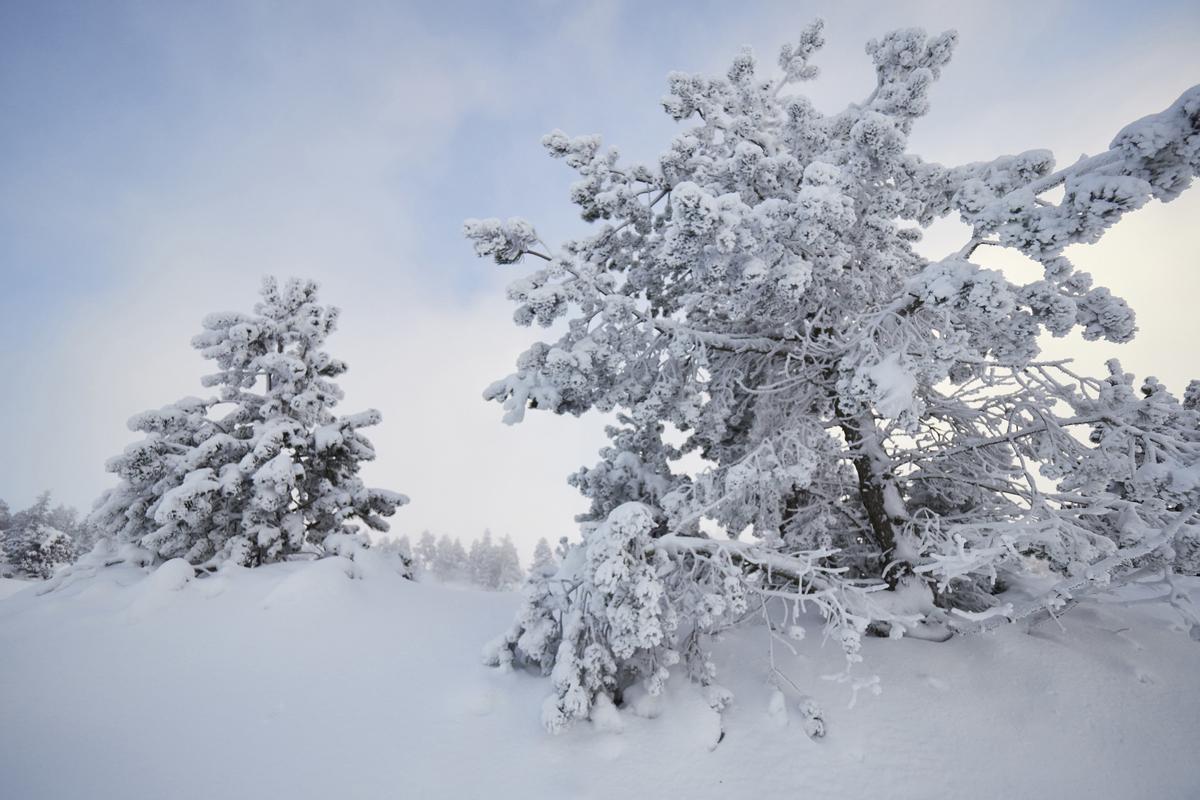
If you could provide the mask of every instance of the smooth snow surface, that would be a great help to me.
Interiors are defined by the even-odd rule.
[[[33,582],[28,580],[13,578],[4,578],[0,577],[0,600],[7,597],[31,586]]]
[[[1157,607],[1084,606],[1027,634],[1018,626],[946,643],[866,640],[861,676],[880,675],[882,695],[861,692],[855,708],[847,711],[849,688],[817,677],[841,669],[842,654],[811,636],[797,644],[799,657],[775,649],[782,668],[823,706],[827,737],[807,739],[796,695],[782,696],[764,681],[766,643],[762,629],[743,630],[717,647],[721,681],[736,697],[724,715],[724,731],[699,691],[682,680],[670,682],[666,699],[638,697],[556,737],[543,732],[539,719],[548,681],[521,673],[507,674],[480,666],[480,646],[509,625],[517,597],[408,582],[384,568],[333,558],[190,579],[175,561],[148,577],[135,568],[114,568],[46,595],[24,590],[0,601],[0,795],[27,800],[42,798],[492,798],[942,798],[1183,798],[1200,796],[1200,764],[1194,754],[1200,727],[1200,646]]]

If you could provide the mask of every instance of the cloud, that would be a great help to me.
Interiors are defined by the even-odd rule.
[[[820,4],[574,4],[549,1],[531,5],[364,3],[337,9],[319,4],[112,5],[87,14],[38,9],[39,17],[1,26],[29,41],[0,48],[0,100],[18,123],[0,134],[0,273],[1,371],[10,381],[0,421],[0,495],[20,506],[45,486],[83,507],[108,483],[101,463],[132,439],[123,422],[136,411],[196,393],[207,365],[187,346],[204,312],[251,306],[261,274],[302,275],[322,281],[324,299],[345,312],[329,350],[348,361],[345,410],[378,407],[385,421],[372,435],[380,454],[367,479],[414,497],[396,518],[397,531],[415,533],[426,527],[469,537],[488,526],[530,548],[537,537],[569,534],[583,503],[565,481],[566,473],[595,460],[602,421],[534,414],[512,429],[479,396],[484,385],[506,373],[533,333],[513,327],[501,285],[526,268],[501,269],[473,258],[458,232],[463,217],[524,215],[554,242],[584,228],[567,201],[570,171],[544,157],[537,138],[555,126],[576,133],[600,132],[630,157],[653,159],[677,129],[658,107],[668,70],[722,71],[741,44],[754,44],[766,69],[776,48],[819,13],[829,19],[821,78],[810,87],[817,105],[830,110],[869,93],[874,79],[862,42],[895,26],[958,27],[962,41],[914,135],[914,148],[931,159],[955,162],[1048,145],[1066,160],[1101,147],[1130,118],[1164,108],[1200,70],[1195,4],[1162,4],[1152,15],[1135,6],[1064,3],[878,5]],[[1143,209],[1075,258],[1140,312],[1142,334],[1121,351],[1128,370],[1152,371],[1178,389],[1193,358],[1196,246],[1187,235],[1200,203],[1195,190],[1174,204]],[[933,257],[961,245],[961,230],[946,222],[929,232],[926,251]],[[1099,362],[1109,351],[1071,340],[1048,345]]]

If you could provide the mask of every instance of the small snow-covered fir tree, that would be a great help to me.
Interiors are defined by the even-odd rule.
[[[557,560],[561,561],[565,559],[571,551],[572,545],[568,537],[562,535],[559,539],[554,549],[554,554]]]
[[[443,534],[438,540],[431,571],[434,577],[440,582],[464,582],[472,580],[468,559],[468,553],[459,540]]]
[[[106,465],[121,481],[98,501],[89,521],[105,534],[147,550],[159,559],[182,557],[197,565],[212,565],[228,559],[247,566],[278,560],[307,547],[320,548],[328,536],[355,532],[357,522],[376,530],[388,530],[384,518],[408,500],[398,493],[365,487],[358,473],[362,462],[375,458],[374,450],[362,430],[381,421],[375,410],[340,417],[333,412],[343,394],[334,380],[347,366],[323,350],[326,338],[335,330],[338,310],[318,303],[316,283],[292,279],[281,285],[268,277],[252,314],[229,312],[208,315],[192,345],[219,368],[203,380],[204,385],[221,389],[218,398],[186,398],[172,405],[134,416],[128,425],[145,436]]]
[[[377,553],[394,559],[398,564],[398,571],[410,578],[414,577],[416,564],[411,545],[407,536],[394,537],[389,536],[370,543],[369,548]]]
[[[481,537],[471,542],[470,547],[466,551],[458,540],[445,536],[436,544],[431,561],[433,574],[441,581],[462,581],[487,590],[509,590],[518,585],[523,577],[518,553],[510,537],[506,536],[499,542],[495,542],[490,530],[485,530]]]
[[[0,499],[0,576],[7,577],[11,577],[13,574],[12,567],[6,564],[7,558],[6,551],[7,532],[12,523],[11,511],[9,506],[4,500]]]
[[[50,492],[43,492],[31,507],[13,515],[3,537],[3,551],[4,559],[15,574],[33,578],[48,579],[53,575],[56,569],[72,562],[75,556],[75,546],[69,534],[52,526],[55,518],[63,519],[63,516],[50,508]]]
[[[418,571],[423,574],[432,574],[437,555],[437,539],[431,531],[425,530],[421,535],[414,552],[415,562]]]
[[[537,541],[529,571],[530,576],[546,576],[554,574],[558,569],[558,561],[547,539],[543,537]]]
[[[488,588],[503,591],[508,591],[518,586],[522,581],[524,574],[520,564],[519,555],[514,544],[509,536],[505,535],[494,549],[492,570],[490,570]]]
[[[467,564],[468,579],[476,585],[485,588],[493,588],[497,554],[490,530],[485,530],[481,537],[473,541],[468,549]]]
[[[412,564],[414,560],[412,545],[407,535],[403,535],[394,540],[396,545],[396,551]]]
[[[88,517],[83,517],[70,533],[77,557],[81,557],[89,553],[104,536],[98,528]]]
[[[542,143],[581,175],[570,194],[596,232],[553,249],[523,220],[469,220],[464,229],[478,253],[504,265],[531,260],[539,265],[509,286],[517,324],[561,325],[561,337],[529,347],[512,373],[485,390],[514,424],[531,408],[556,413],[617,412],[601,461],[570,479],[591,501],[579,543],[565,556],[557,580],[531,581],[516,625],[490,654],[492,663],[532,662],[551,676],[556,691],[546,710],[547,725],[557,730],[638,680],[656,693],[674,664],[710,688],[716,671],[705,652],[705,638],[761,608],[772,631],[798,628],[814,608],[850,663],[858,660],[862,633],[943,637],[1038,615],[1152,569],[1169,585],[1174,568],[1195,570],[1196,513],[1200,505],[1200,383],[1189,387],[1182,404],[1153,378],[1139,386],[1114,361],[1101,379],[1076,374],[1067,362],[1039,360],[1039,335],[1081,331],[1084,338],[1126,342],[1135,333],[1133,311],[1064,256],[1069,244],[1094,242],[1125,214],[1153,200],[1175,199],[1200,169],[1200,87],[1189,90],[1170,108],[1125,127],[1104,152],[1059,169],[1042,149],[949,168],[907,153],[908,133],[928,108],[930,88],[951,57],[956,35],[902,29],[868,44],[878,83],[865,99],[834,114],[821,114],[795,87],[818,74],[810,60],[823,42],[819,23],[779,53],[779,73],[768,77],[747,51],[720,77],[672,73],[664,109],[687,127],[654,164],[625,163],[596,136],[547,135]],[[969,241],[932,263],[913,250],[924,226],[955,213],[970,227]],[[1007,247],[1041,264],[1043,277],[1024,285],[978,263],[977,252]],[[688,453],[702,457],[706,468],[691,474],[670,468]],[[1032,590],[1032,598],[1005,594],[1013,585]]]
[[[64,533],[70,538],[74,554],[78,556],[88,553],[96,543],[98,537],[94,526],[85,518],[81,519],[76,508],[60,503],[50,511],[48,521],[51,527]]]
[[[10,551],[8,558],[9,563],[19,571],[33,577],[49,579],[57,569],[73,562],[76,556],[76,546],[69,535],[46,525],[35,525],[26,530],[21,538],[16,540],[19,544]]]

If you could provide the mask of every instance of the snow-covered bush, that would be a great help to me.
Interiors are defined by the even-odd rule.
[[[374,450],[362,429],[378,423],[381,415],[375,410],[344,416],[333,413],[343,394],[334,379],[348,368],[322,349],[338,318],[338,309],[318,304],[316,283],[292,279],[282,285],[266,278],[253,314],[230,312],[209,315],[191,344],[219,368],[202,380],[205,386],[220,387],[219,397],[188,399],[132,417],[129,427],[146,435],[106,465],[121,481],[99,499],[88,521],[105,534],[144,548],[163,560],[181,557],[196,565],[210,565],[227,560],[247,566],[279,560],[306,547],[321,548],[329,535],[354,532],[356,521],[376,530],[387,530],[385,519],[407,498],[389,490],[366,488],[358,474],[361,462],[374,459]]]
[[[878,83],[864,100],[827,116],[794,90],[818,72],[810,59],[823,42],[819,22],[780,52],[780,75],[767,78],[747,51],[720,77],[672,73],[664,108],[676,120],[690,123],[654,164],[625,163],[596,136],[547,135],[542,143],[580,174],[570,196],[597,232],[552,250],[525,220],[469,220],[464,227],[478,254],[507,265],[533,258],[541,265],[509,285],[517,324],[559,325],[560,337],[528,348],[512,373],[485,390],[514,424],[531,408],[562,414],[617,412],[601,462],[570,479],[592,501],[577,545],[554,577],[533,576],[516,625],[488,655],[493,664],[534,663],[553,678],[546,723],[556,730],[637,681],[655,693],[676,661],[704,685],[714,678],[704,639],[756,611],[772,631],[802,632],[805,610],[817,609],[850,664],[858,660],[862,634],[940,638],[1050,611],[1132,576],[1197,570],[1195,513],[1200,507],[1200,384],[1192,383],[1182,403],[1151,378],[1139,389],[1114,361],[1101,379],[1077,375],[1066,362],[1039,360],[1039,336],[1080,330],[1084,338],[1126,342],[1135,331],[1133,311],[1062,255],[1067,245],[1095,241],[1122,216],[1150,201],[1176,198],[1200,168],[1200,87],[1190,89],[1171,108],[1125,127],[1107,151],[1061,169],[1041,150],[950,168],[905,152],[910,129],[928,108],[930,87],[950,59],[956,35],[902,29],[867,45]],[[954,213],[972,230],[963,248],[931,263],[913,250],[924,226]],[[1010,248],[1041,264],[1044,277],[1022,285],[972,259],[984,247]],[[704,460],[699,471],[671,470],[685,455]]]
[[[3,558],[12,574],[30,578],[49,579],[56,569],[72,562],[76,554],[76,547],[70,535],[54,526],[53,522],[66,520],[62,505],[52,510],[50,506],[50,492],[45,492],[39,496],[33,505],[10,517],[0,535]]]

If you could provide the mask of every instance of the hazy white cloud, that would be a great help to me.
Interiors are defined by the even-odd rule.
[[[546,2],[528,7],[248,4],[195,12],[164,4],[124,6],[122,35],[137,45],[140,60],[111,79],[146,83],[145,95],[116,93],[100,105],[65,155],[48,122],[96,99],[52,96],[49,116],[28,115],[22,139],[0,159],[10,180],[0,192],[0,235],[46,257],[37,271],[15,261],[0,266],[20,340],[0,354],[0,367],[21,390],[7,392],[0,437],[10,455],[0,468],[0,496],[21,505],[43,486],[82,506],[108,483],[101,464],[131,439],[123,420],[138,410],[197,393],[207,365],[187,346],[204,312],[251,306],[262,273],[314,276],[345,314],[329,350],[349,361],[345,409],[376,407],[385,413],[368,479],[414,497],[394,525],[408,534],[427,528],[473,537],[486,525],[530,548],[537,537],[568,534],[583,503],[565,483],[566,473],[593,460],[603,422],[533,414],[519,427],[502,426],[499,409],[479,399],[483,386],[506,373],[534,332],[513,328],[501,286],[521,271],[474,260],[458,232],[465,216],[527,214],[554,240],[581,227],[567,203],[568,171],[543,157],[536,138],[551,127],[601,133],[631,156],[653,158],[674,127],[657,106],[667,69],[721,70],[741,44],[752,44],[768,66],[775,48],[818,13],[828,17],[828,44],[811,96],[828,109],[868,94],[874,79],[862,42],[900,25],[959,29],[960,49],[933,95],[933,111],[914,132],[914,148],[931,159],[952,162],[1047,146],[1065,160],[1104,147],[1122,123],[1166,106],[1199,73],[1197,10],[1175,3],[1135,16],[1091,3],[951,4],[577,4]],[[1146,209],[1123,222],[1099,245],[1072,253],[1078,262],[1134,305],[1143,329],[1134,344],[1117,349],[1070,340],[1049,344],[1051,354],[1081,354],[1092,365],[1119,351],[1129,370],[1155,374],[1177,387],[1191,374],[1198,251],[1187,224],[1200,217],[1200,192]],[[125,57],[93,42],[104,31],[78,34],[100,53],[97,63],[67,56],[59,68],[80,79]],[[926,251],[937,256],[962,241],[956,223],[941,223],[927,237]],[[43,74],[28,68],[0,90],[37,97]]]

